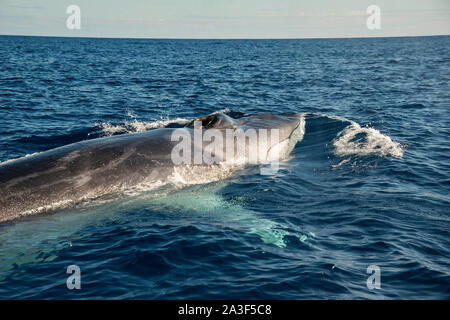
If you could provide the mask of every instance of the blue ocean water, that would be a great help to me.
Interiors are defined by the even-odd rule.
[[[138,196],[39,215],[0,224],[0,299],[83,299],[87,298],[168,299],[450,299],[450,145],[450,37],[282,40],[153,40],[24,37],[0,36],[0,162],[86,139],[147,130],[184,121],[215,112],[254,114],[262,112],[305,112],[305,135],[275,176],[266,176],[250,169],[223,181],[191,186],[173,194],[154,198]],[[81,290],[67,290],[68,265],[78,265],[81,271]],[[381,288],[369,290],[367,268],[372,265],[379,266]],[[270,229],[272,225],[289,233],[282,238],[252,231],[257,227]]]

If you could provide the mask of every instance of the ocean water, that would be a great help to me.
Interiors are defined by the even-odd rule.
[[[155,40],[22,37],[0,36],[0,162],[79,141],[182,124],[194,118],[216,112],[243,114],[296,112],[305,114],[305,134],[275,175],[261,175],[259,170],[248,168],[225,180],[191,185],[174,192],[150,191],[41,214],[0,224],[0,298],[7,299],[319,299],[450,299],[450,49],[450,37],[282,40]],[[78,265],[81,271],[81,289],[69,290],[66,285],[69,265]],[[368,289],[368,266],[379,266],[380,289]]]

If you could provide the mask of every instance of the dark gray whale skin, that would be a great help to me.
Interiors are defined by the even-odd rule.
[[[87,198],[93,198],[127,189],[144,182],[164,180],[173,173],[174,165],[171,159],[172,148],[180,141],[171,141],[171,136],[175,128],[161,128],[145,132],[120,135],[83,141],[46,151],[41,153],[0,164],[0,222],[14,219],[21,216],[51,210],[52,204],[65,202],[76,203]],[[299,118],[297,114],[281,115],[263,114],[236,119],[220,114],[199,118],[205,131],[210,128],[218,129],[244,127],[267,128],[281,128],[281,139],[288,139],[292,132],[297,127]],[[193,134],[192,123],[185,128]]]
[[[84,141],[72,144],[13,161],[0,166],[0,221],[8,220],[28,211],[47,206],[61,201],[81,199],[86,196],[93,197],[118,191],[123,188],[134,186],[150,177],[156,180],[166,178],[172,166],[170,157],[172,146],[170,136],[172,129],[158,129],[153,131]]]

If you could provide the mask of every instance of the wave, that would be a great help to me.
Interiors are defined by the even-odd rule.
[[[389,136],[383,134],[376,129],[368,127],[363,127],[352,121],[343,131],[341,131],[333,142],[334,148],[334,154],[338,156],[358,155],[362,156],[369,155],[376,155],[384,157],[388,156],[392,156],[396,158],[402,158],[403,156],[404,150],[401,144],[392,140]]]
[[[102,136],[110,136],[120,134],[133,133],[142,132],[154,129],[169,127],[173,127],[175,125],[183,125],[191,121],[192,119],[181,118],[179,117],[172,119],[168,117],[162,117],[158,120],[150,121],[144,121],[138,120],[136,116],[131,112],[126,113],[130,120],[126,120],[121,124],[112,124],[109,122],[95,123],[96,127],[100,128]],[[233,116],[241,116],[245,114],[233,111],[229,108],[225,108],[214,112],[211,114],[225,114]]]
[[[306,126],[303,141],[296,148],[296,154],[303,159],[307,159],[317,164],[319,162],[324,166],[329,167],[331,161],[337,163],[331,164],[331,168],[336,168],[348,162],[361,165],[367,168],[367,164],[372,162],[375,158],[394,158],[399,159],[403,157],[406,146],[393,140],[392,138],[376,129],[368,126],[363,127],[354,121],[338,116],[319,113],[305,113],[305,118]],[[352,160],[358,160],[356,163]]]
[[[168,126],[172,124],[178,124],[180,125],[185,124],[191,120],[183,118],[168,119],[168,117],[159,119],[161,120],[151,121],[147,122],[138,120],[136,116],[132,113],[128,111],[127,116],[133,121],[125,120],[123,124],[111,124],[110,122],[96,123],[94,124],[101,129],[101,136],[110,136],[119,134],[132,133],[142,132],[147,131],[153,129],[163,128]]]

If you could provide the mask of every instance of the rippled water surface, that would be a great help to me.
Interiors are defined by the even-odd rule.
[[[163,190],[104,200],[0,224],[0,298],[104,298],[183,299],[216,298],[333,299],[450,298],[450,176],[450,84],[450,37],[290,40],[154,40],[15,37],[1,36],[0,44],[0,162],[86,139],[153,129],[167,125],[182,124],[194,118],[215,112],[242,114],[297,112],[305,115],[305,135],[275,176],[267,176],[249,167],[228,179],[169,192]],[[74,264],[81,268],[81,290],[67,290],[67,267]],[[369,265],[380,266],[382,288],[370,291],[366,284]]]

